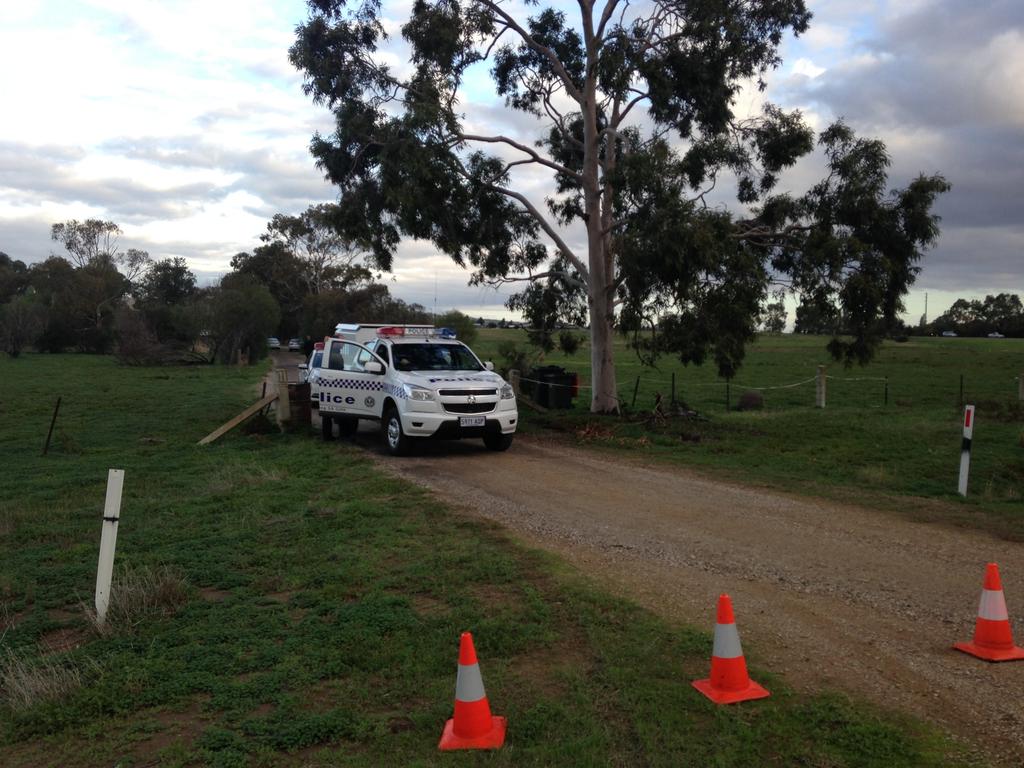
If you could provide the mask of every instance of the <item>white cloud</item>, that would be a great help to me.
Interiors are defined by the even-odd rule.
[[[802,75],[812,79],[817,77],[825,72],[826,68],[817,66],[814,62],[807,58],[799,58],[794,63],[792,67],[792,72],[798,75]]]

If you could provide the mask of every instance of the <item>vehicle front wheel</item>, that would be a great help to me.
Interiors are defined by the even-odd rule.
[[[404,433],[400,416],[396,408],[392,406],[387,409],[382,420],[382,434],[386,449],[392,456],[407,456],[412,450],[413,439]]]
[[[485,445],[489,450],[499,452],[508,450],[513,441],[514,433],[507,434],[497,433],[489,433],[484,436],[483,441]]]
[[[322,438],[325,440],[333,440],[333,422],[331,416],[323,413],[321,415]]]

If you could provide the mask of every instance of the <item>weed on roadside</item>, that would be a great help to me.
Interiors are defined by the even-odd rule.
[[[0,657],[0,705],[15,711],[26,710],[39,704],[60,699],[81,686],[83,677],[80,669],[65,659],[45,657],[28,659],[8,648]]]
[[[93,607],[83,603],[83,611],[92,628],[99,634],[106,635],[122,632],[131,632],[148,617],[172,615],[188,600],[188,584],[180,569],[172,566],[139,566],[123,565],[116,569],[112,580],[109,606],[105,621],[100,623]]]

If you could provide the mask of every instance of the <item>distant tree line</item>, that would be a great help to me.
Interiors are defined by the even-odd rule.
[[[982,300],[959,299],[944,313],[928,324],[924,318],[916,325],[897,322],[888,332],[893,336],[940,335],[945,332],[955,332],[958,336],[981,337],[996,333],[1012,338],[1024,338],[1024,304],[1017,294],[1001,293],[997,295],[988,295]],[[849,333],[847,318],[836,312],[831,306],[803,301],[796,310],[795,333],[826,335],[840,335]]]
[[[254,250],[234,255],[230,271],[215,285],[202,288],[182,257],[153,261],[144,250],[119,248],[122,231],[116,223],[94,219],[68,221],[52,225],[51,237],[64,251],[31,266],[0,251],[0,349],[15,358],[28,347],[43,352],[114,353],[127,364],[254,362],[266,354],[266,337],[302,337],[308,344],[332,332],[338,321],[414,323],[431,319],[423,306],[398,300],[369,268],[359,244],[339,237],[329,222],[339,214],[335,205],[317,205],[296,216],[275,214]],[[460,312],[438,318],[470,335],[476,331]]]
[[[945,312],[924,328],[929,332],[937,335],[947,331],[954,332],[961,336],[986,336],[992,333],[999,333],[1007,337],[1024,338],[1024,305],[1019,295],[1007,293],[1001,293],[994,296],[989,294],[982,300],[959,299]]]

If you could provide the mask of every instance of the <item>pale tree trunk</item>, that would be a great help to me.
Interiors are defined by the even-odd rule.
[[[600,187],[600,141],[597,117],[596,78],[590,75],[585,85],[583,109],[584,137],[583,185],[587,229],[589,274],[588,303],[590,318],[592,393],[591,412],[598,413],[618,411],[618,403],[612,347],[613,331],[613,307],[610,286],[614,277],[606,248],[607,241],[603,231],[602,199]]]
[[[611,304],[608,298],[607,289],[593,284],[589,300],[590,310],[590,320],[592,388],[591,412],[597,413],[617,411],[619,407],[612,346],[613,334],[612,323],[613,317]]]

